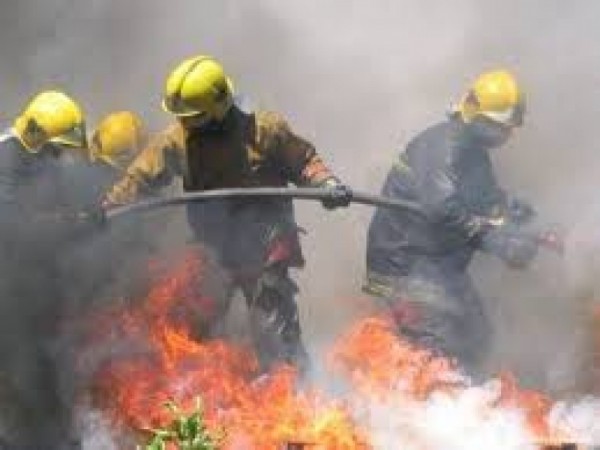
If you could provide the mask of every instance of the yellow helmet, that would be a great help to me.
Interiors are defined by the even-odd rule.
[[[119,111],[111,114],[105,117],[98,126],[92,135],[89,149],[91,161],[101,161],[120,170],[125,170],[133,160],[145,144],[146,138],[146,133],[141,120],[135,113],[128,111]]]
[[[231,81],[226,75],[221,65],[213,57],[201,55],[182,61],[171,73],[166,82],[162,105],[165,111],[180,117],[205,115],[207,119],[222,120],[233,104],[233,85]]]
[[[36,150],[46,143],[51,142],[72,147],[86,148],[86,137],[84,115],[78,104],[64,93],[57,91],[45,91],[35,96],[29,103],[21,114],[14,122],[13,128],[17,137],[28,150]]]
[[[525,100],[516,80],[512,74],[504,70],[485,72],[479,76],[472,85],[457,107],[457,111],[465,122],[469,122],[478,116],[482,116],[500,124],[513,127],[522,125],[525,108]]]

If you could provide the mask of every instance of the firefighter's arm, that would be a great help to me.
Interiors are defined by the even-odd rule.
[[[522,230],[507,217],[503,216],[487,216],[472,214],[465,206],[456,193],[451,178],[442,173],[430,187],[434,190],[439,190],[438,195],[443,194],[438,202],[428,204],[427,212],[438,225],[462,235],[466,242],[470,242],[483,250],[500,258],[510,267],[520,269],[526,267],[534,258],[537,254],[538,248],[538,242],[535,236],[527,233]]]
[[[25,205],[19,202],[16,193],[19,182],[19,172],[17,168],[16,155],[20,152],[24,151],[18,141],[6,133],[0,136],[0,230],[5,235],[15,230],[19,230],[30,221],[26,214]],[[5,231],[5,227],[12,231]]]
[[[8,209],[12,209],[16,207],[18,203],[15,194],[16,188],[18,184],[17,176],[18,170],[16,169],[15,154],[23,151],[18,141],[10,135],[0,135],[0,204],[3,210]]]
[[[285,120],[276,113],[262,113],[261,121],[266,124],[266,131],[273,143],[272,147],[276,161],[281,165],[289,180],[299,186],[321,187],[330,189],[331,197],[323,201],[323,205],[329,209],[341,206],[346,206],[351,202],[352,193],[350,189],[342,183],[339,179],[330,169],[310,142],[293,132]]]
[[[305,139],[293,132],[285,119],[278,113],[263,111],[256,114],[259,127],[259,144],[261,148],[265,149],[274,160],[277,165],[281,167],[289,181],[299,186],[320,186],[326,184],[327,180],[334,179],[334,175],[317,153],[313,145]]]
[[[105,194],[104,207],[108,208],[133,202],[144,196],[155,195],[159,189],[170,184],[179,170],[177,162],[183,149],[181,138],[177,135],[181,132],[176,128],[171,128],[156,136],[151,142],[136,158],[127,169],[123,178],[119,181]]]
[[[433,223],[449,231],[462,235],[466,242],[478,238],[494,224],[494,219],[488,217],[472,214],[460,196],[457,177],[453,169],[451,161],[447,161],[440,167],[426,167],[420,175],[416,177],[417,189],[421,203],[427,215]]]

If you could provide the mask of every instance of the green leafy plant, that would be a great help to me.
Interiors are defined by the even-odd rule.
[[[225,437],[224,430],[219,430],[216,432],[212,432],[206,427],[204,419],[204,413],[201,401],[198,397],[196,400],[196,406],[193,412],[186,414],[175,402],[171,401],[165,403],[165,407],[170,410],[173,417],[172,421],[164,427],[159,429],[148,429],[152,436],[148,443],[142,447],[138,446],[137,450],[166,450],[169,448],[175,448],[179,450],[218,450]]]

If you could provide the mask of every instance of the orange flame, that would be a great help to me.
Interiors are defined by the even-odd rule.
[[[224,427],[227,433],[224,450],[243,448],[262,450],[278,450],[287,442],[311,442],[317,450],[365,450],[373,448],[368,429],[361,427],[353,413],[352,406],[384,399],[399,389],[412,401],[425,401],[434,393],[458,395],[468,387],[468,380],[460,375],[453,361],[435,356],[429,351],[417,348],[397,336],[391,323],[381,317],[360,321],[335,344],[328,359],[330,375],[348,386],[351,398],[341,401],[315,389],[300,386],[294,368],[282,365],[268,374],[260,374],[256,356],[250,350],[220,341],[203,342],[195,337],[191,318],[195,314],[197,305],[210,304],[210,300],[203,297],[198,287],[204,267],[197,258],[187,257],[175,268],[170,276],[157,283],[143,302],[131,308],[118,308],[94,318],[96,326],[92,342],[115,334],[120,343],[131,343],[131,349],[122,356],[113,358],[96,372],[93,393],[98,404],[119,424],[138,430],[162,425],[169,419],[162,405],[168,400],[174,400],[186,409],[192,407],[196,396],[202,397],[208,427]],[[542,440],[555,438],[545,419],[552,403],[540,394],[519,390],[514,379],[507,375],[502,377],[500,394],[490,408],[517,408],[524,412],[531,433]]]
[[[463,379],[458,376],[454,362],[449,359],[436,357],[428,350],[418,348],[399,338],[393,330],[393,324],[385,318],[373,318],[364,320],[356,325],[334,346],[329,359],[331,366],[349,378],[355,386],[372,396],[385,396],[396,387],[397,383],[401,383],[408,393],[417,399],[424,399],[436,390],[446,390],[456,385],[463,386]]]
[[[188,323],[180,320],[195,300],[188,297],[201,274],[201,266],[195,258],[187,258],[180,266],[175,268],[174,274],[153,288],[140,308],[121,314],[118,325],[123,340],[145,341],[145,348],[142,353],[113,361],[97,373],[95,388],[96,398],[102,398],[102,404],[119,423],[138,429],[159,426],[169,420],[162,405],[168,400],[174,400],[188,409],[196,397],[201,395],[208,424],[222,426],[228,431],[225,449],[237,447],[244,441],[244,448],[279,449],[287,441],[313,442],[333,450],[353,450],[367,448],[342,403],[328,400],[319,392],[297,389],[297,377],[293,367],[282,366],[266,376],[259,376],[257,359],[252,352],[221,341],[200,342],[192,337],[192,330]],[[117,320],[112,311],[109,318]]]

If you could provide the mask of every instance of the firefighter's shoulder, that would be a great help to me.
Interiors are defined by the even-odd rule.
[[[186,136],[186,132],[182,125],[178,122],[174,122],[153,136],[145,150],[151,152],[169,150],[182,150],[185,146]]]
[[[14,134],[10,133],[10,131],[4,131],[0,133],[0,144],[4,144],[10,141],[15,139],[15,138]]]
[[[287,121],[282,114],[271,110],[257,110],[255,113],[258,130],[264,133],[275,134],[286,134],[290,129]]]

